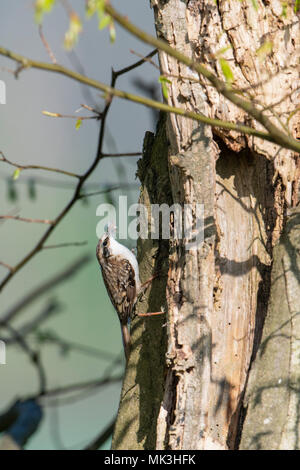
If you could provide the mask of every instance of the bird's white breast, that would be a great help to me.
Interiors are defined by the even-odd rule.
[[[117,241],[111,236],[110,239],[110,250],[113,255],[116,256],[118,255],[128,260],[129,262],[132,266],[135,272],[135,279],[136,283],[137,291],[139,291],[140,287],[139,268],[137,260],[134,254],[125,246],[121,244]]]

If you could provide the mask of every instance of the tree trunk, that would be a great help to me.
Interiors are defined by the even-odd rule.
[[[296,157],[289,151],[281,151],[275,145],[228,131],[212,132],[211,128],[180,116],[167,115],[166,127],[161,119],[155,139],[147,133],[144,155],[137,172],[142,182],[141,203],[193,204],[204,204],[204,243],[196,250],[187,250],[187,239],[171,238],[170,242],[150,240],[139,243],[141,272],[146,280],[157,268],[160,273],[142,307],[150,310],[166,306],[167,318],[150,318],[132,322],[133,348],[127,368],[113,443],[114,449],[237,449],[242,429],[244,413],[243,401],[251,360],[255,357],[260,341],[269,298],[272,251],[284,225],[286,205],[297,202],[299,167]],[[275,121],[283,111],[288,116],[296,107],[296,93],[290,93],[298,87],[297,56],[295,48],[299,44],[297,18],[289,6],[286,17],[281,15],[281,1],[258,1],[258,11],[251,2],[202,0],[151,0],[154,10],[157,35],[188,56],[203,63],[224,80],[218,54],[226,59],[234,76],[236,88],[246,89],[265,107],[278,101],[278,106],[264,111]],[[251,119],[223,98],[189,69],[164,53],[159,53],[161,73],[170,79],[168,102],[176,106],[233,122],[247,122]],[[272,53],[262,58],[259,49],[267,42],[272,43]],[[296,136],[298,118],[295,113],[289,120],[290,131]]]
[[[166,317],[162,315],[142,319],[137,317],[131,322],[131,352],[123,385],[117,423],[114,431],[112,447],[116,449],[155,449],[156,443],[156,422],[163,395],[165,379],[165,357],[167,344],[166,337]],[[138,170],[138,176],[142,184],[140,203],[144,204],[150,213],[150,204],[172,204],[168,167],[168,146],[165,129],[165,117],[161,117],[156,136],[147,131],[144,141],[143,159],[139,161]],[[168,268],[169,245],[168,240],[138,240],[138,257],[141,280],[143,283],[155,273],[159,273],[159,278],[154,280],[144,296],[138,307],[139,313],[159,311],[162,307],[166,307],[166,277]]]
[[[289,218],[280,243],[274,250],[274,261],[272,271],[272,283],[269,306],[264,328],[262,340],[256,359],[251,369],[245,403],[247,407],[247,412],[244,424],[240,448],[245,449],[298,450],[300,446],[300,370],[299,366],[300,348],[300,255],[300,212],[298,208]]]

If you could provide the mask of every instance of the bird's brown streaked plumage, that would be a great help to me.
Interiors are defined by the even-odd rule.
[[[118,256],[110,256],[104,260],[101,265],[103,279],[111,301],[119,316],[121,323],[128,322],[131,313],[135,304],[137,296],[135,277],[132,267],[127,260]]]
[[[130,348],[130,336],[128,328],[128,322],[137,300],[140,287],[140,283],[137,263],[133,254],[125,247],[117,242],[110,233],[105,233],[98,243],[96,253],[101,269],[104,282],[111,301],[118,314],[121,325],[122,337],[126,358],[128,359]]]
[[[135,307],[138,297],[149,284],[157,275],[152,276],[148,281],[141,285],[139,274],[139,268],[137,260],[133,253],[127,248],[116,241],[113,235],[113,228],[108,229],[98,243],[96,251],[97,258],[100,265],[104,282],[111,301],[118,314],[121,325],[122,336],[125,354],[128,361],[130,350],[130,336],[128,326],[128,322]],[[151,312],[153,313],[137,314],[140,316],[146,316],[159,315],[165,312]]]

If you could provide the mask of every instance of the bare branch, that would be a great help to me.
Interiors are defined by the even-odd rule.
[[[45,111],[42,111],[42,114],[49,117],[60,118],[66,118],[80,120],[88,120],[93,119],[100,120],[101,118],[101,113],[97,112],[97,115],[95,116],[83,116],[75,115],[63,114],[55,112],[51,112],[47,111],[43,110]]]
[[[276,107],[289,98],[295,93],[299,91],[300,89],[300,87],[298,87],[298,88],[289,93],[284,96],[279,100],[276,102],[264,107],[263,110],[264,111],[271,109]]]
[[[43,44],[53,64],[56,64],[57,62],[56,58],[50,46],[46,40],[42,30],[42,25],[39,25],[39,34]]]
[[[90,261],[90,256],[85,255],[77,259],[74,263],[73,263],[65,269],[37,287],[19,301],[0,318],[0,325],[10,322],[25,308],[29,305],[36,300],[46,292],[58,285],[68,280],[74,276],[86,263]]]
[[[133,64],[132,65],[119,70],[120,71],[113,71],[114,76],[117,77],[118,77],[129,72],[138,67],[142,65],[146,62],[149,62],[153,64],[153,62],[149,59],[152,57],[158,52],[157,49],[154,49],[153,51],[148,54],[148,55],[143,57],[143,56],[140,55],[140,57],[142,57],[141,60],[138,61]],[[137,55],[139,55],[140,54],[135,53]],[[131,52],[134,53],[132,50]]]
[[[85,173],[79,177],[79,181],[74,191],[73,197],[56,218],[54,222],[41,238],[37,244],[9,273],[0,284],[0,292],[4,288],[17,272],[18,272],[37,254],[42,250],[46,242],[52,233],[59,224],[70,211],[79,199],[85,196],[80,193],[86,181],[96,168],[103,157],[103,146],[106,118],[112,101],[111,99],[106,101],[106,105],[102,113],[102,119],[101,121],[96,155],[92,163]],[[8,57],[15,61],[20,63],[22,67],[31,67],[63,74],[82,83],[88,84],[98,89],[108,92],[108,96],[114,96],[108,91],[113,90],[118,76],[112,70],[111,82],[111,86],[102,85],[101,83],[83,76],[56,64],[48,64],[35,62],[17,54],[17,55],[0,46],[0,54]],[[123,97],[128,99],[126,92]],[[139,61],[140,66],[145,61]],[[126,72],[123,69],[122,74]],[[119,70],[119,75],[122,73]]]
[[[9,270],[9,271],[13,271],[14,268],[8,264],[1,261],[0,262],[0,266],[2,266]]]
[[[102,155],[103,158],[114,157],[127,157],[131,156],[135,157],[140,156],[143,154],[140,152],[132,152],[130,153],[112,153],[108,154],[104,153]]]
[[[130,184],[124,184],[122,185],[114,186],[106,189],[92,192],[88,193],[84,193],[79,196],[80,199],[97,195],[103,194],[114,191],[122,189],[132,189],[134,185]]]
[[[45,219],[40,219],[26,218],[18,216],[6,215],[2,215],[4,216],[0,216],[0,220],[13,220],[25,222],[30,223],[38,223],[42,224],[53,225],[54,223],[54,221],[53,220]]]
[[[81,176],[74,173],[59,169],[53,168],[37,165],[25,165],[16,163],[9,160],[6,157],[2,151],[0,151],[0,155],[1,155],[0,161],[2,161],[18,169],[25,170],[41,170],[58,173],[77,178],[79,179]]]
[[[85,450],[98,450],[107,440],[112,434],[115,426],[116,418],[112,418],[114,419],[106,426],[104,430],[102,430],[100,434],[89,444],[83,449]]]
[[[160,69],[158,65],[154,62],[151,60],[150,55],[149,55],[145,57],[137,52],[131,49],[130,52],[131,53],[137,56],[142,58],[143,61],[146,61],[152,65],[156,70],[160,71]],[[158,51],[156,48],[153,52],[157,53]]]
[[[42,344],[46,343],[56,345],[65,350],[70,350],[79,352],[95,358],[99,358],[103,360],[115,360],[115,355],[103,350],[88,345],[84,345],[79,343],[64,339],[58,336],[55,332],[49,331],[38,330],[36,333],[36,341]],[[120,358],[118,361],[119,364],[123,364],[123,360]]]
[[[61,305],[55,299],[51,299],[39,314],[32,320],[26,323],[20,327],[18,331],[21,336],[25,338],[29,334],[46,321],[50,319],[54,315],[61,311]],[[15,344],[17,338],[13,337],[9,338],[3,337],[0,339],[4,340],[5,344],[8,346]],[[1,328],[1,322],[0,325]]]
[[[3,321],[1,326],[6,328],[12,335],[20,346],[25,352],[29,357],[33,365],[37,370],[38,375],[39,379],[39,390],[38,395],[43,396],[45,392],[46,386],[46,376],[44,368],[39,355],[36,351],[32,350],[26,341],[20,333],[14,328],[9,324]]]
[[[54,188],[71,190],[75,190],[76,186],[75,184],[70,182],[64,181],[58,181],[42,177],[25,177],[19,180],[18,179],[18,184],[28,184],[33,181],[36,184],[41,186]],[[102,154],[102,158],[117,157],[115,158],[126,156],[133,156],[137,157],[139,153],[137,151],[136,155],[132,153],[131,155],[123,154]],[[124,188],[124,185],[121,185],[110,187],[105,187],[102,191],[101,189],[100,193],[106,194],[104,193]],[[85,184],[84,187],[85,190],[90,190],[95,189],[99,187],[99,183],[91,183],[89,184]],[[3,179],[7,180],[7,175],[3,174]],[[0,223],[1,224],[5,223],[5,220],[1,220]],[[133,183],[132,187],[136,186]],[[130,185],[125,185],[127,187]],[[1,178],[1,172],[0,175]]]
[[[64,247],[74,247],[81,246],[85,246],[89,243],[86,241],[82,241],[84,242],[69,242],[52,245],[43,246],[43,249],[52,249]]]
[[[207,79],[215,88],[218,92],[261,124],[268,132],[266,140],[270,140],[284,148],[288,148],[300,153],[300,145],[299,141],[283,132],[276,126],[269,119],[262,111],[258,109],[249,101],[239,96],[239,90],[236,90],[221,80],[200,63],[194,61],[177,50],[169,46],[166,42],[156,38],[145,32],[133,24],[125,17],[120,14],[107,2],[105,2],[105,10],[119,25],[144,42],[151,45],[173,57]],[[248,135],[248,131],[239,131]],[[169,112],[176,112],[169,109]],[[183,116],[190,117],[183,113]],[[250,135],[254,135],[252,131]],[[223,128],[230,128],[224,126]]]
[[[77,383],[47,390],[44,394],[44,396],[50,397],[59,395],[72,393],[77,391],[89,389],[99,388],[109,384],[120,382],[123,377],[123,373],[115,377],[106,377],[101,379],[82,382]]]
[[[218,127],[236,131],[240,133],[254,136],[277,144],[283,147],[299,152],[300,150],[300,143],[296,140],[280,131],[262,112],[254,107],[251,102],[245,100],[239,97],[235,91],[200,64],[194,64],[190,59],[169,46],[164,42],[157,39],[143,32],[135,27],[141,34],[135,33],[139,37],[143,37],[145,42],[158,44],[160,49],[165,51],[187,65],[210,80],[216,89],[228,99],[246,112],[263,125],[269,132],[259,131],[251,127],[217,119],[211,119],[200,113],[188,111],[182,108],[178,108],[150,99],[119,90],[95,80],[81,75],[78,73],[56,64],[50,64],[34,61],[18,54],[12,52],[0,46],[0,54],[10,58],[22,64],[22,68],[35,68],[62,74],[79,82],[101,90],[105,92],[107,102],[114,96],[140,104],[148,107],[175,114],[204,123],[213,127]],[[106,8],[109,14],[115,18],[116,14],[121,25],[129,23],[116,13],[111,14],[111,8],[108,4]]]

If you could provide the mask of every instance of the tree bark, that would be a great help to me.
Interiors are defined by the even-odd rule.
[[[274,261],[272,271],[272,283],[269,306],[264,328],[262,340],[256,359],[251,369],[245,403],[247,411],[244,423],[240,448],[245,449],[296,450],[300,449],[300,421],[299,417],[300,391],[300,371],[299,366],[300,344],[300,321],[299,317],[300,307],[300,212],[298,208],[289,218],[280,242],[274,249]]]
[[[134,348],[129,361],[123,388],[119,413],[112,448],[142,449],[237,449],[243,424],[244,409],[242,405],[251,361],[255,356],[260,340],[269,297],[272,251],[284,225],[286,205],[297,201],[299,165],[293,152],[281,151],[275,145],[228,131],[212,132],[211,128],[180,116],[168,115],[166,121],[166,134],[161,120],[151,149],[145,152],[139,167],[139,175],[142,184],[141,201],[145,203],[190,204],[195,208],[196,203],[204,206],[204,243],[196,250],[187,250],[188,240],[171,238],[170,243],[147,240],[139,245],[142,273],[146,274],[161,265],[164,278],[154,282],[147,306],[156,308],[166,304],[167,319],[136,320],[132,326]],[[151,0],[154,10],[157,35],[188,56],[205,64],[224,80],[217,53],[225,48],[224,56],[230,65],[238,88],[247,88],[265,108],[276,101],[278,105],[265,111],[274,121],[282,111],[289,114],[296,108],[295,92],[298,74],[294,66],[298,32],[297,19],[289,6],[287,18],[281,16],[280,1],[258,1],[258,11],[253,6],[253,2],[201,0]],[[245,122],[250,119],[222,97],[189,69],[164,53],[159,53],[161,73],[171,80],[168,99],[169,104],[234,122]],[[272,42],[272,54],[261,59],[256,51],[267,41]],[[295,113],[289,120],[290,130],[296,137],[298,121]],[[158,251],[157,266],[151,257],[154,249]]]
[[[122,391],[119,411],[113,437],[112,449],[155,449],[156,443],[156,424],[160,405],[163,398],[165,375],[166,329],[166,316],[162,315],[148,318],[135,318],[131,323],[131,352],[127,366]],[[156,136],[147,131],[144,141],[143,159],[139,161],[138,170],[138,176],[142,184],[139,202],[145,205],[150,216],[150,203],[171,204],[171,196],[168,170],[167,153],[168,146],[165,128],[165,117],[161,115]],[[159,311],[162,307],[166,307],[166,275],[168,267],[168,259],[169,247],[168,240],[144,240],[138,239],[138,257],[141,281],[144,282],[156,273],[160,276],[152,282],[151,287],[146,292],[138,306],[138,313]]]

